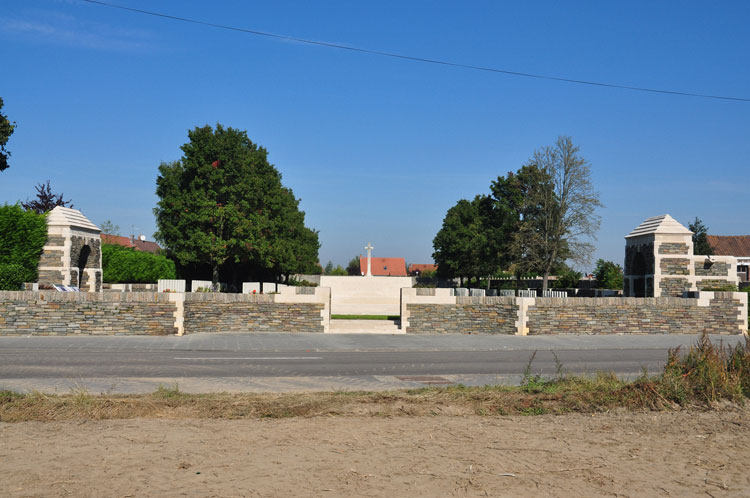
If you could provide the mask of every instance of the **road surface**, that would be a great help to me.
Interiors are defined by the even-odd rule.
[[[189,392],[242,391],[377,390],[461,383],[467,385],[518,384],[527,368],[532,374],[554,375],[559,371],[578,374],[613,372],[619,376],[634,377],[646,370],[655,374],[663,367],[669,348],[692,345],[697,339],[695,335],[593,336],[566,335],[530,337],[453,335],[406,336],[400,335],[244,334],[198,334],[184,337],[95,337],[0,337],[0,389],[65,393],[77,388],[91,392],[136,393],[151,392],[160,385],[174,386]],[[711,339],[733,345],[742,338],[738,336],[716,336]]]

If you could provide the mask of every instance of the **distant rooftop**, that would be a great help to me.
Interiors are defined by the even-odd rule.
[[[750,235],[728,236],[707,235],[707,241],[716,255],[726,255],[745,258],[750,256]]]
[[[371,274],[374,276],[407,276],[405,262],[405,258],[386,258],[372,257],[371,264]],[[367,256],[360,256],[360,268],[362,275],[366,274],[367,268]]]
[[[691,235],[694,233],[678,222],[668,214],[649,218],[645,220],[629,234],[625,237],[628,238],[652,234],[670,234]]]
[[[95,225],[78,210],[61,206],[57,206],[48,213],[47,220],[48,226],[68,226],[101,232],[100,228]]]

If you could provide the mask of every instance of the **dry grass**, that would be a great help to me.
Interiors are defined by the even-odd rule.
[[[600,374],[593,378],[563,375],[559,368],[557,378],[549,379],[528,375],[529,367],[522,384],[516,387],[502,386],[471,387],[457,386],[383,392],[331,392],[276,394],[187,394],[174,387],[162,387],[150,395],[92,395],[82,390],[66,395],[49,395],[37,392],[26,394],[0,390],[0,421],[7,422],[89,419],[94,420],[139,418],[221,418],[225,419],[336,416],[356,415],[361,416],[485,415],[512,415],[561,414],[573,412],[591,413],[616,409],[639,410],[669,410],[684,407],[711,407],[721,400],[742,404],[750,394],[750,340],[733,348],[717,347],[703,336],[684,356],[679,350],[670,351],[664,373],[653,377],[644,376],[632,382],[622,381],[612,374]]]

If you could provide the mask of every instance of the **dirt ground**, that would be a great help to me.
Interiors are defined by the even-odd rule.
[[[166,419],[0,423],[0,496],[117,496],[122,497],[169,496],[312,496],[335,497],[366,496],[398,497],[427,496],[556,496],[565,497],[598,496],[692,496],[709,497],[750,496],[750,408],[709,412],[645,413],[512,417],[446,416],[356,417],[352,416],[254,420]]]

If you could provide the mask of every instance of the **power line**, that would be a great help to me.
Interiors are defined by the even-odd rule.
[[[750,98],[703,94],[670,90],[623,85],[559,77],[514,71],[484,66],[479,66],[441,60],[368,49],[328,42],[312,40],[290,36],[203,21],[119,5],[97,0],[81,0],[87,3],[183,22],[266,37],[343,50],[405,60],[494,73],[523,77],[585,85],[663,94],[733,101],[750,102]]]

